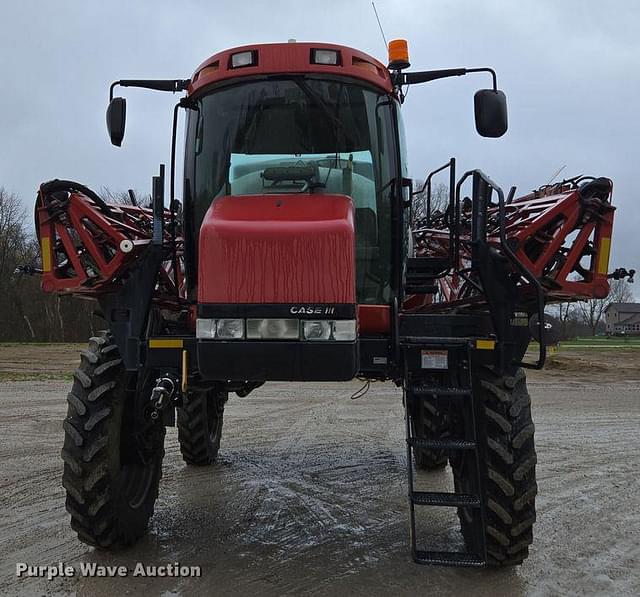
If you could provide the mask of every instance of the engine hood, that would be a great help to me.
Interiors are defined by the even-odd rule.
[[[199,237],[198,303],[324,304],[355,303],[355,241],[353,203],[349,196],[334,194],[278,194],[273,195],[225,196],[215,200],[205,215]]]

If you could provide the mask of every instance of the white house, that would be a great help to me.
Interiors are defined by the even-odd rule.
[[[606,334],[635,334],[640,335],[640,303],[611,303],[605,309]]]

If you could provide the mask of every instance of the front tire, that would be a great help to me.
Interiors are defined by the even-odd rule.
[[[519,367],[513,376],[499,376],[491,368],[480,369],[476,386],[483,410],[478,431],[478,440],[486,456],[480,468],[484,490],[484,502],[486,506],[486,516],[484,532],[487,549],[487,565],[492,566],[510,566],[522,563],[528,556],[528,550],[533,540],[532,528],[536,519],[535,500],[537,489],[535,472],[536,454],[534,443],[534,428],[524,370]],[[475,493],[475,465],[470,459],[458,456],[452,462],[456,491],[464,493]],[[474,532],[474,514],[467,508],[458,508],[463,535],[468,548],[474,550],[478,548],[478,538]]]
[[[223,421],[224,406],[228,397],[228,392],[211,390],[207,391],[189,391],[183,398],[183,404],[178,409],[177,423],[180,448],[184,460],[188,465],[203,466],[213,464],[217,457],[220,445]]]
[[[71,516],[71,525],[82,542],[104,549],[113,550],[134,544],[145,532],[157,498],[164,450],[164,427],[158,423],[145,430],[137,428],[135,411],[137,384],[137,374],[126,373],[116,346],[110,333],[104,332],[90,340],[88,350],[81,352],[81,365],[74,373],[74,382],[68,397],[68,414],[63,424],[65,436],[62,458],[64,462],[63,485],[66,490],[66,508]]]

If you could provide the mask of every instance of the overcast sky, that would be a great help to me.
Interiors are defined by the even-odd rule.
[[[611,266],[640,267],[640,202],[638,184],[640,129],[640,2],[633,0],[605,2],[590,0],[426,0],[378,0],[376,4],[388,39],[408,38],[413,69],[492,66],[497,70],[499,85],[508,96],[510,127],[506,136],[496,140],[477,137],[473,123],[473,91],[490,83],[482,74],[446,80],[412,88],[403,109],[409,145],[409,173],[416,178],[456,155],[463,170],[479,167],[505,188],[515,183],[523,193],[546,182],[559,167],[566,165],[562,175],[586,174],[612,177],[617,210]],[[251,43],[297,40],[334,42],[359,48],[386,62],[386,53],[369,0],[259,1],[119,1],[24,0],[3,3],[0,60],[3,88],[0,98],[0,185],[19,194],[30,210],[40,181],[66,177],[94,188],[135,189],[146,192],[159,163],[169,161],[171,111],[176,99],[169,94],[125,89],[128,102],[127,133],[121,150],[108,142],[104,115],[111,81],[121,78],[189,78],[198,64],[220,49]]]

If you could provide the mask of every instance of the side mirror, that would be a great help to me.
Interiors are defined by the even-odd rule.
[[[502,136],[507,130],[508,126],[506,96],[501,90],[483,89],[476,92],[474,96],[475,119],[476,129],[481,136],[494,138]]]
[[[112,144],[119,147],[121,146],[125,131],[126,113],[126,102],[125,98],[119,97],[115,97],[110,102],[107,109],[106,116],[107,127]]]

